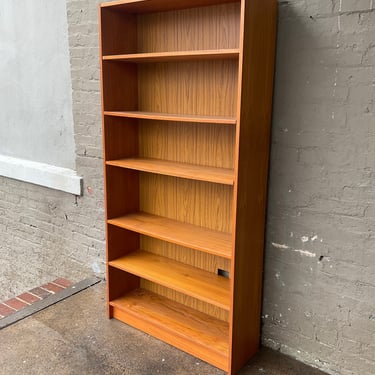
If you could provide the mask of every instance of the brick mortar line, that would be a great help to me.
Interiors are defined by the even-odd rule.
[[[52,291],[51,291],[47,289],[42,286],[39,286],[39,288],[51,294],[56,294],[56,292]]]
[[[1,304],[6,306],[11,309],[15,311],[16,313],[17,310],[11,306],[6,303],[7,302],[4,302],[0,303],[1,306]]]
[[[39,296],[35,294],[30,291],[28,291],[24,293],[28,293],[37,298],[40,300],[44,299]],[[38,302],[37,300],[36,302]]]
[[[20,296],[18,296],[14,297],[14,298],[23,303],[27,303],[25,304],[30,305],[32,304],[20,298],[18,297]]]
[[[0,330],[15,323],[40,311],[59,302],[84,290],[92,286],[97,284],[103,280],[96,277],[91,277],[70,286],[55,294],[51,294],[45,298],[30,305],[20,310],[16,311],[10,315],[0,319]]]
[[[36,287],[48,293],[49,294],[44,297],[42,297],[30,291],[36,288],[24,292],[19,295],[18,295],[0,303],[0,305],[3,305],[14,311],[10,314],[4,316],[0,314],[0,319],[13,315],[14,313],[22,310],[28,307],[33,305],[33,304],[41,301],[50,296],[58,293],[72,286],[71,282],[69,280],[65,279],[69,284],[68,286],[67,286],[54,282],[59,279],[56,279],[40,286]],[[13,299],[16,300],[23,304],[27,305],[28,306],[24,306],[19,309],[15,308],[7,303],[8,302]],[[27,302],[29,301],[22,299],[20,296],[23,294],[29,294],[34,297],[38,300],[33,302]],[[51,284],[57,286],[57,287],[63,289],[56,292],[42,287],[48,284]]]

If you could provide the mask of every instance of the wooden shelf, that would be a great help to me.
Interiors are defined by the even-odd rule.
[[[190,164],[171,162],[157,159],[141,158],[131,158],[125,159],[106,161],[107,165],[153,173],[176,177],[222,184],[229,185],[234,185],[234,171],[230,169],[219,168],[202,166],[198,166]]]
[[[115,55],[111,55],[103,56],[103,61],[119,61],[139,63],[162,62],[183,61],[200,60],[223,59],[239,59],[239,49],[222,49],[220,50],[209,50],[187,51],[162,52],[148,53],[127,54]]]
[[[134,13],[139,13],[158,12],[162,11],[171,10],[186,9],[196,7],[208,6],[212,5],[212,0],[178,0],[180,1],[162,0],[145,1],[135,0],[120,0],[100,4],[100,7],[104,8],[109,7],[117,11],[124,11]],[[229,3],[234,2],[238,2],[238,0],[216,0],[215,3],[218,4]]]
[[[118,319],[185,351],[201,359],[209,362],[225,371],[228,371],[229,339],[229,324],[178,303],[142,289],[138,289],[122,297],[110,302],[110,306],[112,306],[114,318]]]
[[[229,279],[208,272],[174,260],[144,251],[137,251],[110,262],[109,265],[177,291],[211,304],[223,309],[229,310],[230,300],[230,284]]]
[[[109,220],[108,219],[107,223],[113,225],[145,235],[156,238],[190,248],[222,257],[230,259],[232,255],[232,235],[228,233],[216,231],[166,218],[145,213],[140,212]]]
[[[201,123],[219,124],[230,125],[236,125],[237,121],[235,117],[213,116],[187,115],[154,112],[132,111],[104,111],[104,116],[110,116],[130,118],[151,120],[170,121],[184,122]]]

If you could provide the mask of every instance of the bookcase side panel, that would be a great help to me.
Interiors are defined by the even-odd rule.
[[[136,157],[138,154],[138,125],[137,120],[121,118],[118,117],[104,116],[104,135],[103,133],[104,141],[104,151],[105,161],[130,157]]]
[[[111,166],[106,166],[106,197],[107,219],[115,218],[120,216],[139,211],[139,171],[128,170]]]
[[[108,314],[109,318],[113,318],[113,307],[109,306],[109,302],[114,300],[138,288],[140,284],[140,279],[136,276],[125,272],[116,268],[108,266],[107,273],[107,292]]]
[[[109,55],[131,53],[136,53],[137,49],[137,19],[136,15],[129,13],[116,11],[116,10],[110,7],[100,7],[101,27],[102,56]]]
[[[235,216],[235,247],[232,268],[233,307],[230,321],[231,331],[230,369],[234,375],[258,349],[260,342],[260,324],[265,223],[269,150],[275,51],[277,4],[276,0],[242,0],[243,14],[243,58],[242,67],[241,100],[239,107],[239,131],[237,135],[238,155],[238,175],[235,189],[236,193]]]
[[[104,111],[134,111],[138,109],[138,68],[136,64],[132,63],[127,63],[116,61],[102,61],[102,74],[103,108]]]

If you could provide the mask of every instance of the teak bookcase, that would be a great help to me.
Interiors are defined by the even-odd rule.
[[[259,345],[266,191],[272,99],[277,5],[276,0],[127,0],[100,4],[101,68],[107,239],[107,277],[108,315],[127,323],[210,363],[231,374],[236,373],[257,350]]]

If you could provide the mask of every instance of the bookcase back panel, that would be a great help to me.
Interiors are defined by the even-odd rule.
[[[235,127],[228,125],[202,124],[173,122],[151,121],[140,121],[139,132],[139,155],[142,157],[154,158],[198,165],[226,168],[234,168]]]
[[[175,260],[207,271],[218,275],[218,270],[230,271],[230,267],[231,265],[230,260],[210,254],[193,250],[189,248],[177,245],[146,236],[140,235],[140,248],[149,252]]]
[[[214,230],[231,233],[232,228],[231,214],[232,212],[233,188],[231,186],[197,181],[146,173],[140,173],[140,210],[145,212],[196,225]]]
[[[186,114],[201,115],[236,116],[237,94],[238,60],[216,60],[214,61],[198,61],[150,64],[146,64],[138,66],[138,110],[143,111]]]
[[[138,15],[138,33],[137,37],[138,45],[138,52],[157,52],[217,49],[239,48],[239,35],[240,3],[230,3],[226,4],[212,6],[142,15]]]
[[[171,300],[175,301],[199,311],[224,321],[228,322],[229,319],[228,312],[220,308],[199,300],[181,293],[177,292],[173,290],[159,285],[144,279],[140,279],[140,286],[145,289],[158,294]]]

